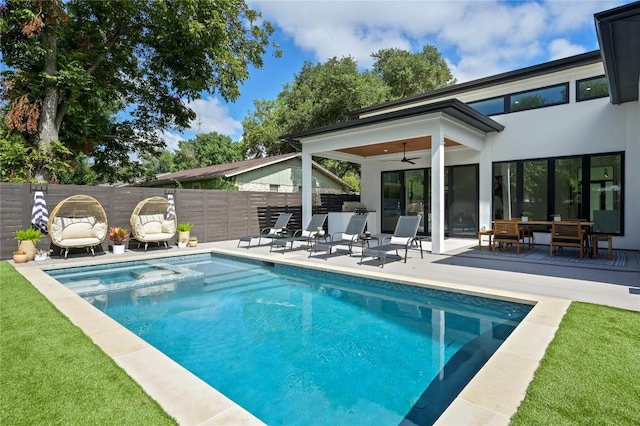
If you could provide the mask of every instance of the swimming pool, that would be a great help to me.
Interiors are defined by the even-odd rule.
[[[119,264],[115,274],[113,265],[67,269],[48,273],[217,389],[269,424],[398,424],[405,419],[422,424],[432,423],[527,313],[531,306],[440,291],[261,262],[250,262],[208,254]]]

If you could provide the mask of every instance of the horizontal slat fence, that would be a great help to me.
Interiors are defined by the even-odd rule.
[[[242,236],[256,233],[274,223],[279,213],[284,212],[294,213],[290,222],[290,229],[302,229],[301,208],[301,193],[248,192],[186,189],[171,189],[175,200],[178,223],[188,222],[195,224],[190,234],[197,236],[200,242],[209,242],[236,239]],[[106,187],[71,185],[46,185],[45,198],[49,212],[61,201],[73,195],[83,194],[93,197],[101,203],[107,214],[109,227],[116,226],[130,228],[129,221],[132,212],[139,201],[154,196],[166,197],[165,189],[140,187]],[[0,259],[10,259],[18,243],[13,239],[17,230],[30,227],[31,212],[33,203],[32,185],[0,182]],[[320,212],[341,211],[342,201],[358,201],[360,196],[352,195],[321,194],[322,203],[316,210]],[[48,236],[44,236],[37,248],[52,248]],[[101,250],[108,250],[110,243],[107,237],[102,244]]]

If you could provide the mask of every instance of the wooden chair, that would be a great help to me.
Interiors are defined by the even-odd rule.
[[[584,254],[586,245],[586,233],[580,221],[554,221],[552,224],[551,232],[550,255],[553,256],[555,252],[555,247],[575,247],[580,249],[580,259],[584,258]]]
[[[496,220],[494,223],[494,243],[493,250],[502,243],[509,244],[516,244],[516,250],[519,255],[520,252],[520,244],[524,245],[524,238],[522,232],[520,231],[518,222],[513,220]]]
[[[528,247],[529,249],[533,248],[534,242],[533,244],[534,238],[534,231],[533,226],[529,225],[524,225],[519,223],[519,224],[518,228],[522,236],[523,240],[523,243],[525,238],[527,239]],[[521,222],[522,218],[512,218],[511,221]]]

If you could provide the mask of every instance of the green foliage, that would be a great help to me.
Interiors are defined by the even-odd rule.
[[[435,47],[425,46],[422,52],[416,54],[398,49],[382,50],[372,55],[376,60],[373,70],[360,72],[355,60],[350,57],[332,58],[324,63],[305,62],[300,72],[296,74],[293,82],[285,85],[275,100],[254,100],[254,111],[243,120],[243,142],[246,156],[250,158],[294,152],[294,148],[279,138],[284,135],[348,120],[350,112],[384,102],[392,99],[442,87],[455,83],[450,69]],[[335,174],[350,183],[355,190],[359,190],[359,166],[322,158],[317,160]]]
[[[68,173],[71,169],[71,165],[66,159],[71,153],[60,141],[53,141],[49,144],[33,145],[27,142],[22,135],[10,131],[5,127],[3,122],[0,126],[0,155],[2,159],[0,163],[0,177],[2,181],[11,182],[30,182],[35,183],[42,182],[44,176],[39,176],[41,171],[46,171],[51,182],[58,182],[60,177]]]
[[[426,45],[420,53],[414,53],[397,48],[383,49],[371,55],[375,59],[374,71],[379,73],[391,92],[391,98],[395,99],[455,84],[455,80],[448,65],[437,49],[431,45]]]
[[[136,0],[88,1],[79,0],[53,1],[6,0],[6,7],[0,8],[0,52],[8,68],[2,74],[7,83],[2,95],[10,107],[8,125],[32,142],[46,143],[59,139],[75,154],[81,152],[94,159],[94,170],[100,178],[111,181],[129,179],[142,174],[139,164],[132,164],[132,159],[145,153],[156,154],[165,144],[158,138],[158,131],[169,129],[184,129],[196,115],[185,103],[198,98],[203,92],[216,93],[229,102],[240,96],[240,84],[249,77],[249,67],[260,67],[274,28],[241,0],[223,0],[215,2],[215,8],[209,0],[186,0],[173,2]]]
[[[60,183],[63,184],[88,185],[96,185],[99,183],[97,175],[93,169],[87,157],[83,153],[79,153],[75,158],[70,161],[72,166],[71,169],[60,174]]]
[[[190,230],[195,226],[191,223],[178,223],[177,227],[177,231],[182,232],[192,231]]]
[[[0,336],[0,370],[2,374],[2,391],[0,395],[0,418],[3,425],[90,425],[97,424],[130,425],[176,425],[175,421],[136,383],[111,359],[78,328],[54,307],[19,273],[4,260],[0,265],[0,322],[2,329]]]
[[[41,238],[41,231],[32,227],[22,230],[17,230],[14,239],[18,241],[32,241],[35,243],[39,242]]]
[[[640,316],[637,312],[596,305],[574,302],[570,306],[527,391],[525,398],[512,419],[511,425],[579,425],[614,424],[625,425],[640,424],[640,412],[637,408],[640,401],[640,358],[637,353],[640,340]]]
[[[200,134],[194,139],[179,142],[179,148],[173,156],[174,165],[176,170],[185,170],[219,164],[223,164],[243,160],[242,144],[234,143],[230,137],[213,132],[206,134]]]
[[[203,183],[203,189],[225,190],[228,191],[237,191],[238,187],[233,183],[233,181],[228,179],[223,176],[215,176]]]

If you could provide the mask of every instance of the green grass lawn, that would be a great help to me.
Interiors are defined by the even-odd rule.
[[[525,399],[512,419],[512,425],[640,425],[640,313],[596,305],[574,302],[563,319],[560,327],[529,387]]]
[[[132,379],[61,314],[7,262],[0,262],[0,424],[15,425],[29,424],[102,425],[159,425],[176,423]],[[512,421],[512,425],[625,425],[640,424],[640,313],[584,303],[572,303],[529,388],[525,399]]]
[[[8,263],[3,261],[0,266],[0,425],[176,425],[175,421],[152,399],[110,358],[55,308]]]

